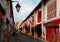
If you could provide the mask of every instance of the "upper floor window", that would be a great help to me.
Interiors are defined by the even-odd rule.
[[[56,17],[56,0],[53,0],[52,2],[47,5],[47,19],[50,19]]]
[[[32,22],[34,22],[34,16],[32,16]]]
[[[41,21],[41,13],[43,12],[39,11],[38,10],[37,19],[37,23],[40,23]]]

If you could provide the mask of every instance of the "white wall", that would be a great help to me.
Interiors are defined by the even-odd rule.
[[[44,21],[48,20],[47,19],[47,6],[44,6]]]
[[[60,0],[57,0],[57,17],[60,17],[59,14],[60,16],[59,12],[60,14]]]

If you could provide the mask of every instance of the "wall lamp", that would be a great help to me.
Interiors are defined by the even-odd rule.
[[[14,7],[16,7],[16,11],[19,12],[21,7],[18,1],[12,1],[12,3],[15,2],[17,2],[16,6]]]

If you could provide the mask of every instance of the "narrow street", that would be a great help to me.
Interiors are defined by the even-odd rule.
[[[12,37],[11,42],[43,42],[37,39],[35,39],[31,37],[29,37],[23,34],[19,33],[18,32],[18,37],[17,35]]]
[[[0,0],[0,42],[60,42],[60,0]]]

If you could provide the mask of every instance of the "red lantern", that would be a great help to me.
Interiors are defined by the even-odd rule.
[[[17,12],[19,12],[21,7],[19,4],[20,3],[17,3],[16,8]]]

